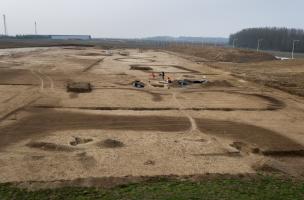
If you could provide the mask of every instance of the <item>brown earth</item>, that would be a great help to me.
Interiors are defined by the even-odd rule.
[[[272,55],[267,53],[251,51],[249,50],[233,49],[221,47],[215,47],[207,46],[203,47],[199,46],[191,46],[173,45],[168,48],[169,52],[170,51],[176,52],[201,58],[202,58],[202,61],[228,62],[241,63],[262,62],[260,61],[276,60],[276,58]]]
[[[240,74],[241,69],[250,71],[257,76],[276,73],[275,66],[264,73],[254,66],[259,65],[263,70],[268,62],[277,65],[280,75],[301,73],[301,61],[294,61],[282,64],[281,61],[274,61],[246,64],[216,63],[201,63],[202,58],[177,53],[151,50],[142,51],[127,49],[130,54],[123,62],[119,60],[121,49],[112,49],[113,54],[100,61],[104,49],[83,47],[55,47],[12,50],[0,58],[0,109],[0,182],[22,182],[21,185],[30,185],[36,183],[42,183],[49,186],[80,185],[86,182],[95,186],[102,182],[124,183],[133,181],[139,177],[165,177],[171,175],[178,177],[203,176],[207,174],[255,174],[261,170],[279,171],[291,177],[302,177],[304,173],[303,151],[304,141],[303,134],[304,102],[302,98],[270,87],[245,80],[247,76]],[[183,87],[173,87],[162,82],[160,77],[153,78],[150,74],[141,70],[130,70],[131,66],[151,67],[155,72],[164,71],[174,81],[187,78],[195,80],[208,79],[207,85],[195,84]],[[80,82],[90,82],[94,89],[89,93],[66,93],[66,85],[69,81]],[[240,50],[228,50],[224,57],[216,57],[215,50],[210,50],[210,58],[236,59],[231,55]],[[242,52],[247,58],[238,58],[241,62],[265,59],[264,55],[258,59],[250,53]],[[144,89],[135,89],[131,84],[136,79],[146,84]],[[144,61],[149,63],[139,64]],[[294,86],[288,83],[288,87]]]
[[[231,72],[237,77],[240,77],[247,80],[253,81],[260,84],[279,89],[290,93],[295,95],[304,96],[304,59],[298,59],[296,60],[272,61],[263,62],[257,63],[243,64],[229,63],[231,64],[215,63],[209,63],[208,65]]]
[[[179,117],[143,116],[130,116],[108,115],[92,115],[80,113],[67,112],[50,110],[40,110],[32,110],[29,116],[20,120],[15,124],[2,127],[0,131],[2,138],[0,142],[0,147],[3,148],[19,140],[38,137],[55,131],[70,130],[87,130],[91,129],[104,130],[138,130],[172,132],[180,132],[188,130],[190,128],[190,124],[187,118]]]
[[[280,134],[270,130],[252,125],[235,122],[206,119],[197,119],[198,126],[201,131],[215,136],[220,137],[228,138],[234,141],[240,142],[244,142],[247,144],[260,148],[263,153],[266,154],[271,155],[271,151],[274,155],[276,152],[291,152],[303,152],[304,157],[304,146],[294,141],[287,138]]]

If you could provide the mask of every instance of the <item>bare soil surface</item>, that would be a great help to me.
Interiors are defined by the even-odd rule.
[[[263,62],[257,63],[244,64],[222,63],[209,63],[209,65],[218,68],[228,71],[232,72],[236,77],[240,77],[244,79],[248,80],[264,85],[275,88],[300,96],[304,97],[304,59],[298,59],[296,60],[272,61]]]
[[[294,152],[298,151],[301,152],[304,150],[304,146],[279,134],[274,131],[252,125],[235,122],[225,121],[206,119],[199,119],[197,123],[200,130],[203,132],[220,137],[225,137],[237,141],[245,142],[246,144],[251,145],[260,149],[263,153],[268,154],[278,152]]]
[[[211,49],[205,60],[186,53],[184,54],[151,50],[140,51],[133,49],[111,49],[111,55],[104,55],[105,49],[90,47],[54,47],[50,48],[17,49],[2,50],[0,61],[0,183],[8,182],[29,187],[35,183],[48,187],[75,185],[97,186],[101,184],[115,185],[142,179],[136,177],[182,177],[203,176],[207,174],[225,174],[234,175],[255,174],[262,171],[269,173],[278,172],[290,177],[303,178],[304,172],[303,150],[304,142],[304,98],[262,84],[258,80],[266,80],[270,77],[289,77],[293,82],[284,85],[288,88],[301,88],[301,61],[271,61],[256,63],[238,64],[215,62],[197,62],[209,60],[248,62],[272,60],[271,56],[233,50],[225,51],[221,49],[218,56]],[[89,82],[93,87],[92,93],[68,93],[66,87],[68,82]],[[175,82],[185,79],[202,80],[207,79],[208,83],[183,86],[168,84],[159,76],[159,72],[165,72],[165,76]],[[132,84],[137,79],[145,84],[145,88],[134,88]],[[126,51],[131,54],[122,58],[120,51]],[[210,50],[199,52],[201,57]]]
[[[203,47],[199,45],[197,46],[193,46],[185,45],[187,46],[179,45],[173,45],[168,48],[169,51],[177,52],[201,58],[201,61],[225,62],[242,63],[260,62],[263,61],[276,60],[276,58],[272,55],[267,53],[251,51],[249,50],[234,49],[221,47],[217,47],[205,46]]]
[[[51,110],[45,109],[47,110],[35,110],[28,114],[28,117],[25,117],[10,125],[1,127],[1,131],[0,133],[2,137],[0,144],[1,148],[24,138],[34,138],[36,134],[41,135],[47,135],[47,134],[55,131],[70,130],[87,130],[91,129],[106,130],[138,130],[172,132],[186,131],[190,128],[190,124],[186,117],[181,117],[143,116],[130,116],[108,115],[93,115],[82,113],[77,113]],[[51,126],[47,126],[51,124]]]

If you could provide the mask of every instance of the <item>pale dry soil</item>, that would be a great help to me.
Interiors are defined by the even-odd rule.
[[[129,50],[130,56],[121,56],[118,49],[113,51],[113,56],[107,56],[102,49],[92,48],[53,48],[18,49],[7,52],[3,49],[0,62],[0,182],[37,182],[51,187],[53,183],[78,179],[88,179],[97,178],[110,177],[117,178],[147,176],[161,176],[174,175],[179,176],[213,174],[254,174],[261,171],[278,172],[291,176],[300,178],[304,176],[304,102],[303,98],[238,78],[227,72],[166,52]],[[158,75],[163,70],[172,80],[185,79],[208,79],[209,83],[204,85],[196,84],[183,87],[168,87],[160,82]],[[93,86],[93,91],[89,93],[67,93],[66,84],[70,81],[89,81]],[[142,89],[133,88],[131,83],[136,79],[145,83],[146,87]],[[150,70],[133,70],[131,66],[144,67]],[[156,75],[153,80],[152,73]]]

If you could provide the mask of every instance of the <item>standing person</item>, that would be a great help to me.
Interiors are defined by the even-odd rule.
[[[151,75],[153,80],[155,79],[155,75],[153,71]]]
[[[161,72],[161,74],[160,74],[162,78],[163,82],[165,79],[165,72]]]

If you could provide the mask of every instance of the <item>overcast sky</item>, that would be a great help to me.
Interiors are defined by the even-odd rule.
[[[202,36],[227,37],[232,33],[244,28],[251,27],[278,26],[283,27],[304,28],[304,0],[0,0],[0,14],[6,14],[9,34],[34,34],[34,21],[37,20],[38,26],[38,32],[41,34],[89,34],[95,37],[112,37],[129,38],[161,35],[182,36]],[[1,19],[0,33],[3,33],[3,23]]]

